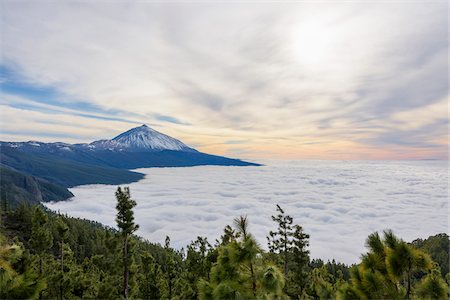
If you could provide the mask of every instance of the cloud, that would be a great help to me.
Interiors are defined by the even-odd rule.
[[[189,125],[191,124],[182,121],[174,117],[157,114],[155,114],[155,118],[160,121],[172,123],[177,124],[185,125]]]
[[[343,5],[328,3],[226,3],[178,3],[120,2],[76,3],[18,3],[6,1],[2,15],[2,69],[2,81],[17,81],[30,87],[53,91],[59,95],[52,105],[77,110],[78,114],[108,114],[131,126],[134,122],[155,124],[165,132],[192,144],[199,145],[200,150],[221,154],[240,153],[246,157],[346,158],[397,158],[406,150],[410,157],[446,157],[447,145],[444,124],[433,114],[419,111],[448,97],[448,44],[446,3],[385,3],[379,4],[347,3]],[[413,116],[402,125],[413,125],[419,118],[430,124],[429,138],[425,142],[411,135],[407,144],[402,140],[376,153],[374,145],[382,145],[380,136],[399,136],[395,127],[396,115],[409,112]],[[227,140],[246,140],[247,151],[243,151]],[[345,156],[337,145],[345,142],[350,157]],[[22,91],[4,90],[17,96],[32,97]],[[432,145],[433,150],[424,153],[419,143]],[[31,136],[34,127],[43,125],[29,122],[28,129]],[[14,122],[9,117],[1,123]],[[40,103],[48,103],[38,96]],[[98,127],[97,132],[108,133]],[[34,112],[36,107],[25,107]],[[121,124],[110,128],[126,127]],[[99,134],[95,139],[107,137]]]
[[[276,204],[280,204],[287,213],[311,235],[310,246],[311,256],[351,263],[357,262],[360,255],[365,252],[364,243],[368,234],[389,228],[407,241],[442,232],[448,232],[448,179],[447,164],[437,161],[403,162],[265,161],[264,167],[223,167],[205,166],[186,168],[163,168],[139,169],[147,175],[142,181],[130,185],[132,196],[137,202],[135,210],[136,222],[140,224],[139,235],[153,242],[163,242],[166,235],[170,236],[174,246],[180,248],[185,246],[198,235],[205,236],[212,242],[222,234],[223,228],[239,215],[248,215],[251,231],[264,248],[268,232],[277,228],[270,216],[275,214]],[[77,217],[92,219],[110,226],[115,226],[114,192],[117,186],[107,185],[87,185],[70,189],[76,196],[69,201],[46,204],[50,208]]]

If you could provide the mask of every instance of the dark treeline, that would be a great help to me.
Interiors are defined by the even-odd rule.
[[[146,299],[448,299],[450,277],[448,268],[449,256],[449,238],[447,234],[440,234],[424,240],[419,239],[409,244],[397,237],[390,231],[370,234],[366,242],[368,252],[362,255],[360,264],[350,266],[332,261],[325,262],[319,259],[311,259],[308,251],[309,236],[278,204],[272,217],[274,228],[267,235],[268,251],[264,251],[249,230],[249,221],[246,216],[237,217],[231,225],[225,227],[223,233],[216,241],[212,242],[203,237],[198,237],[182,250],[171,248],[169,236],[163,245],[151,243],[134,235],[138,227],[134,220],[133,210],[136,204],[131,198],[128,188],[116,191],[117,207],[117,230],[106,227],[98,223],[57,214],[39,206],[22,205],[12,209],[2,208],[1,215],[0,250],[0,299],[118,299],[123,298]]]

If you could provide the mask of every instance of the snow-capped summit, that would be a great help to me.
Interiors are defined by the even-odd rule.
[[[96,148],[100,148],[112,150],[145,151],[160,151],[164,150],[187,151],[197,151],[189,147],[180,141],[157,131],[145,125],[133,128],[117,136],[111,140],[101,140],[91,143],[90,145]]]

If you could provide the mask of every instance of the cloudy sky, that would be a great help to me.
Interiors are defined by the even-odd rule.
[[[261,3],[254,2],[212,3],[202,2],[174,3],[99,1],[90,2],[22,1],[2,0],[1,5],[1,51],[0,140],[17,141],[29,140],[83,142],[112,137],[127,129],[144,123],[205,152],[245,158],[328,159],[397,159],[446,158],[448,146],[448,5],[446,1],[380,3],[335,2]]]

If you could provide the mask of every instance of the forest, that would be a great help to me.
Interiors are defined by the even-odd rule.
[[[172,248],[169,236],[163,245],[151,242],[134,235],[139,226],[135,221],[133,210],[137,207],[127,187],[116,190],[117,229],[106,227],[99,223],[55,213],[40,205],[1,205],[0,244],[0,299],[449,299],[449,236],[444,233],[408,243],[389,230],[371,233],[366,240],[367,252],[361,255],[360,262],[350,266],[337,262],[311,258],[308,250],[309,236],[281,206],[274,207],[273,230],[267,233],[267,247],[260,245],[249,230],[250,220],[245,216],[237,216],[215,241],[199,236],[183,249]]]

